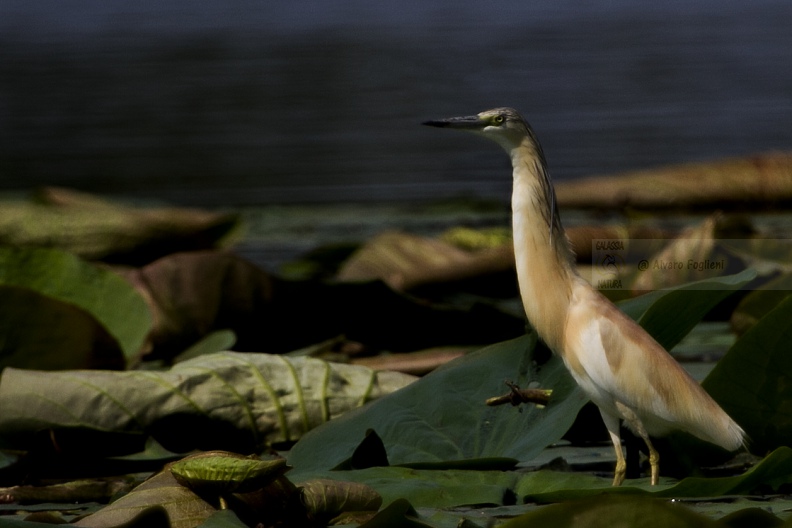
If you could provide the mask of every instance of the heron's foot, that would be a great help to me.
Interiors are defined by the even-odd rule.
[[[625,478],[626,472],[626,462],[622,457],[617,460],[612,486],[616,487],[620,486],[623,482]]]
[[[657,485],[659,481],[659,454],[651,447],[650,452],[649,459],[651,471],[650,483],[653,486]]]

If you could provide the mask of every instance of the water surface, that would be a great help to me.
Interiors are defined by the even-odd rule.
[[[7,0],[0,5],[0,191],[44,184],[64,185],[90,191],[208,206],[317,202],[429,201],[464,195],[506,201],[510,186],[508,161],[497,148],[476,138],[419,126],[427,118],[473,113],[493,106],[514,105],[531,121],[542,142],[556,180],[684,161],[746,154],[792,147],[792,3],[786,0],[586,3],[572,1],[500,2],[496,8],[471,0],[446,4],[399,2],[245,1],[231,2],[85,0],[72,2]]]

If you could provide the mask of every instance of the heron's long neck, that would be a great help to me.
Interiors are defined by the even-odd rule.
[[[577,275],[573,262],[573,255],[554,206],[554,192],[548,176],[542,154],[533,142],[526,138],[521,144],[510,151],[513,167],[513,191],[512,200],[514,251],[520,292],[528,320],[541,338],[554,350],[562,354],[560,347],[574,279]]]

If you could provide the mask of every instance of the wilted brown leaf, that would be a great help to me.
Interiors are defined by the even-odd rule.
[[[363,366],[380,371],[395,371],[415,375],[424,375],[438,367],[472,351],[475,347],[439,347],[415,352],[388,354],[382,354],[370,357],[353,358],[350,363]]]
[[[0,488],[1,502],[6,503],[31,504],[31,503],[100,502],[108,501],[114,496],[128,491],[132,486],[130,479],[122,478],[112,479],[76,480],[68,482],[40,486],[22,485]]]
[[[510,243],[473,252],[461,249],[445,241],[399,232],[385,232],[368,242],[342,265],[337,277],[339,281],[356,282],[380,279],[397,291],[409,290],[417,286],[432,283],[450,282],[478,276],[487,273],[495,273],[513,268],[513,249]]]
[[[325,479],[315,479],[304,482],[300,485],[302,500],[310,517],[317,519],[329,520],[343,512],[364,511],[377,511],[382,503],[382,497],[373,489],[367,485],[355,482],[348,482]]]
[[[555,185],[558,202],[561,207],[592,207],[607,208],[631,206],[638,207],[744,206],[748,204],[782,204],[792,201],[792,153],[776,152],[745,157],[698,163],[687,163],[608,176],[598,176],[567,182],[560,182]]]
[[[662,289],[702,279],[727,275],[744,268],[743,264],[724,252],[717,244],[716,233],[721,214],[714,214],[699,224],[685,229],[663,249],[645,260],[645,267],[639,268],[632,284],[633,293]]]
[[[154,315],[154,327],[150,336],[150,357],[172,358],[212,331],[229,328],[237,335],[235,350],[279,353],[291,351],[343,335],[370,348],[403,351],[450,344],[483,344],[513,337],[523,332],[524,323],[518,318],[482,305],[467,310],[433,307],[392,291],[380,283],[356,283],[332,284],[316,281],[288,281],[272,276],[236,255],[222,252],[194,252],[171,255],[142,268],[134,270],[119,270],[146,298]]]
[[[70,190],[57,188],[44,188],[38,194],[35,201],[6,201],[0,208],[0,244],[21,247],[42,247],[62,249],[89,260],[100,260],[117,263],[142,264],[173,252],[218,247],[228,240],[240,225],[236,215],[176,207],[154,208],[140,208],[104,200],[94,196]]]
[[[129,521],[146,510],[153,507],[163,507],[167,511],[171,528],[193,528],[199,525],[209,517],[216,509],[187,488],[179,484],[169,471],[162,471],[145,482],[124,496],[102,509],[74,523],[74,525],[89,528],[106,528],[115,527]]]
[[[430,372],[438,367],[447,363],[474,350],[474,347],[439,347],[415,352],[405,352],[393,354],[380,354],[376,356],[368,357],[354,358],[349,362],[355,365],[359,365],[376,370],[386,370],[421,376]]]
[[[29,447],[41,431],[49,431],[57,439],[61,432],[81,438],[78,448],[108,439],[114,433],[153,438],[166,448],[178,453],[196,449],[227,449],[249,452],[274,443],[294,441],[312,429],[333,418],[412,383],[415,377],[395,372],[376,372],[361,366],[329,363],[318,359],[264,354],[224,352],[203,356],[177,364],[168,371],[130,371],[120,372],[96,370],[50,372],[5,368],[0,385],[0,427],[5,445],[20,448]],[[123,445],[108,444],[107,449],[124,449]]]

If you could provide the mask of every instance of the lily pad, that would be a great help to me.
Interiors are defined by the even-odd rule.
[[[55,370],[90,368],[123,369],[126,361],[119,344],[91,314],[74,305],[38,293],[30,289],[0,285],[0,369],[8,367]]]
[[[127,494],[104,508],[74,523],[75,526],[90,528],[108,528],[118,526],[131,520],[151,508],[165,508],[172,528],[193,528],[209,518],[216,511],[214,507],[187,488],[179,484],[169,471],[162,471],[145,482]]]
[[[79,308],[95,318],[118,343],[125,356],[129,357],[138,352],[151,325],[151,317],[146,304],[139,294],[117,275],[88,263],[71,254],[59,250],[0,248],[0,286],[22,288]],[[33,321],[38,321],[38,332],[46,332],[49,321],[42,317],[37,319],[30,316]]]
[[[716,497],[727,495],[750,494],[758,490],[767,491],[776,491],[792,483],[792,448],[780,447],[743,474],[726,477],[688,477],[679,481],[665,478],[656,486],[651,486],[647,478],[624,481],[625,485],[618,487],[611,487],[611,479],[592,476],[550,471],[542,471],[526,474],[517,485],[516,492],[522,500],[545,503],[576,499],[605,494],[650,494],[655,497],[672,498],[693,498]]]
[[[288,455],[289,462],[299,471],[334,467],[350,457],[369,429],[374,429],[384,441],[391,464],[439,463],[469,459],[500,457],[526,461],[565,433],[586,400],[569,375],[560,359],[551,355],[542,346],[539,355],[535,336],[528,336],[490,346],[449,363],[401,390],[370,405],[345,415],[306,435],[294,447]],[[484,402],[487,398],[504,392],[506,379],[526,387],[532,384],[553,388],[553,398],[544,410],[531,407],[521,409],[487,407]]]
[[[47,187],[39,191],[33,201],[5,201],[0,208],[0,244],[26,248],[50,248],[63,250],[89,260],[139,265],[173,252],[214,248],[223,245],[233,238],[240,226],[238,217],[232,214],[173,207],[143,208],[106,200],[93,195],[61,188]]]
[[[263,488],[286,472],[288,468],[284,459],[278,458],[263,460],[256,458],[247,457],[224,451],[214,451],[197,454],[187,457],[171,465],[170,470],[178,482],[189,487],[201,495],[205,493],[211,493],[219,495],[237,492],[244,493]]]
[[[479,345],[518,336],[523,332],[524,322],[519,318],[482,304],[466,309],[435,307],[393,291],[381,282],[354,284],[325,283],[318,281],[289,281],[273,276],[232,253],[207,251],[169,255],[140,269],[119,271],[149,302],[156,323],[149,337],[150,352],[145,359],[171,359],[213,331],[230,329],[236,336],[235,351],[285,353],[342,335],[375,350],[408,351],[448,344]]]
[[[700,528],[721,526],[717,522],[690,510],[681,505],[644,497],[614,495],[588,498],[581,500],[548,506],[513,519],[503,524],[503,528],[524,528],[540,526],[551,526],[555,528],[610,528],[614,526],[664,528]]]
[[[564,435],[587,400],[570,376],[561,360],[537,344],[533,334],[488,347],[451,362],[401,390],[312,431],[301,439],[290,452],[289,461],[298,472],[334,468],[350,457],[369,429],[373,429],[383,440],[390,463],[397,465],[421,463],[447,464],[451,461],[485,458],[510,458],[527,461]],[[625,311],[645,325],[660,343],[670,349],[716,304],[753,276],[749,271],[737,276],[714,279],[669,291],[656,292],[647,299],[637,299],[624,304]],[[525,407],[518,412],[510,408],[493,408],[483,405],[486,399],[504,392],[503,380],[510,380],[522,387],[536,386],[554,391],[546,408]]]
[[[120,372],[94,371],[45,372],[6,368],[0,381],[0,435],[5,444],[23,449],[28,448],[33,437],[41,430],[66,431],[84,435],[83,444],[102,443],[102,437],[114,433],[151,436],[170,451],[183,452],[197,448],[252,452],[269,443],[295,440],[317,425],[412,382],[414,377],[396,373],[377,373],[365,367],[328,363],[318,359],[224,352],[204,356],[180,363],[166,372],[136,371]]]
[[[750,437],[749,446],[753,453],[763,453],[782,445],[792,446],[792,355],[789,350],[792,339],[792,297],[788,296],[741,337],[703,383],[704,387],[746,431]]]
[[[681,164],[643,170],[608,176],[593,176],[588,178],[556,183],[555,188],[560,207],[648,207],[721,206],[730,205],[743,208],[748,204],[782,203],[792,198],[792,155],[784,152],[772,152],[747,157]]]
[[[763,317],[792,293],[792,273],[786,273],[778,276],[764,284],[760,285],[756,290],[752,291],[745,296],[734,310],[731,317],[731,325],[740,336],[753,326]]]

